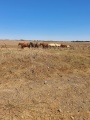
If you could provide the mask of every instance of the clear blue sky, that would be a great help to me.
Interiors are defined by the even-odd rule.
[[[0,39],[22,39],[41,40],[90,40],[90,0],[0,0]]]

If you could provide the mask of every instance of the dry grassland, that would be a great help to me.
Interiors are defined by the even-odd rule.
[[[59,48],[54,49],[54,48],[49,49],[35,48],[28,48],[22,49],[18,47],[18,45],[19,41],[0,41],[0,120],[90,120],[90,42],[88,43],[74,43],[68,42],[63,44],[70,44],[71,48]]]

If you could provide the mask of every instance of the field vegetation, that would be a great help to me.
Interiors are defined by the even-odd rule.
[[[63,44],[68,44],[72,46],[69,48],[48,48],[44,49],[40,47],[41,48],[27,48],[21,49],[18,45],[19,41],[11,41],[7,40],[5,41],[0,41],[0,120],[89,120],[90,118],[90,42],[86,43],[87,42],[63,42]],[[30,41],[26,41],[24,42],[28,42]]]

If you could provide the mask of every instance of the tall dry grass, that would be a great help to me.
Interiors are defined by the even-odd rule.
[[[89,74],[90,72],[90,60],[89,47],[86,46],[86,48],[82,47],[76,47],[72,49],[73,48],[66,49],[68,48],[62,49],[64,48],[56,49],[46,49],[38,48],[40,49],[35,49],[29,48],[31,49],[26,48],[22,50],[23,49],[17,48],[1,48],[0,51],[0,57],[1,55],[0,64],[0,74],[1,78],[5,79],[5,81],[8,79],[17,79],[34,80],[42,80],[44,77],[44,79],[57,78],[62,74],[67,74],[78,73],[76,74],[82,73],[82,76],[85,72],[85,74]]]

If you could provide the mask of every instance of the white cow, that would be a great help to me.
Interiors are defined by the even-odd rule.
[[[55,47],[53,48],[59,47],[62,45],[60,44],[51,43],[47,45],[49,45],[49,47]]]

